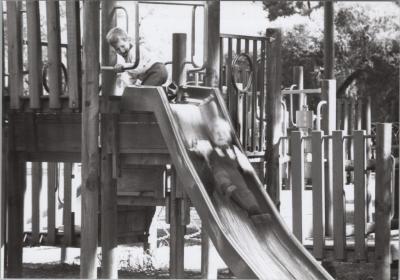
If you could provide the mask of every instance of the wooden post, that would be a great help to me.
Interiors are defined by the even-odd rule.
[[[100,166],[98,142],[99,132],[99,36],[100,32],[99,19],[100,2],[96,1],[85,1],[83,8],[84,29],[83,32],[83,79],[82,118],[82,221],[81,244],[81,263],[80,278],[97,278],[97,269],[96,265],[97,257],[98,227],[98,205]]]
[[[376,129],[376,173],[375,208],[376,228],[378,229],[375,234],[375,279],[388,280],[390,279],[390,263],[391,259],[390,246],[390,235],[391,213],[391,196],[394,195],[391,191],[391,164],[392,125],[389,123],[378,123]]]
[[[181,221],[183,215],[184,217],[183,209],[180,207],[182,199],[183,187],[177,176],[175,169],[173,169],[172,176],[172,181],[170,201],[170,253],[170,278],[184,278],[184,242],[185,226],[182,226]],[[172,80],[179,86],[185,84],[186,80],[185,66],[186,54],[186,34],[182,33],[173,33],[173,43],[172,47],[173,51],[172,56]]]
[[[354,131],[354,201],[354,218],[355,240],[355,256],[356,260],[361,261],[365,261],[366,259],[365,228],[366,222],[366,202],[367,204],[366,195],[367,195],[366,190],[366,156],[365,131],[361,130]]]
[[[184,214],[181,207],[181,202],[183,198],[178,194],[181,193],[182,195],[183,188],[182,184],[177,177],[177,174],[174,169],[172,176],[172,179],[170,207],[170,278],[175,279],[180,279],[184,278],[184,239],[185,231],[186,227],[181,223],[182,218]]]
[[[172,80],[179,86],[185,85],[186,81],[185,65],[186,57],[186,34],[182,33],[174,33],[173,35],[172,52]]]
[[[206,1],[205,10],[205,20],[204,24],[205,34],[207,34],[207,38],[205,44],[204,54],[205,58],[205,77],[204,81],[206,86],[214,87],[218,87],[220,78],[219,76],[220,54],[219,49],[220,51],[220,1],[211,0]]]
[[[48,195],[47,202],[48,206],[47,211],[48,215],[47,220],[47,238],[46,242],[49,244],[55,244],[56,234],[56,223],[55,210],[56,212],[55,192],[58,187],[58,168],[57,163],[49,162],[47,167],[48,185]]]
[[[281,92],[282,61],[281,60],[281,29],[266,29],[267,45],[266,47],[267,51],[267,100],[267,110],[266,108],[267,130],[266,149],[265,156],[267,163],[267,177],[267,191],[277,207],[279,208],[280,202],[279,153],[280,139],[282,135],[281,128],[282,119]]]
[[[74,232],[72,229],[74,226],[72,222],[71,207],[72,209],[72,199],[71,201],[72,195],[72,163],[66,162],[64,164],[64,200],[63,215],[64,237],[64,246],[67,247],[72,245],[73,236]]]
[[[42,94],[43,89],[42,80],[42,50],[41,41],[40,26],[39,1],[26,1],[27,19],[27,26],[28,48],[28,58],[29,84],[30,106],[31,109],[40,109],[40,97]]]
[[[32,238],[33,244],[38,244],[39,242],[40,228],[40,195],[42,184],[42,166],[40,162],[32,162],[31,174],[32,182],[32,234]]]
[[[82,93],[81,78],[82,74],[81,69],[81,48],[80,15],[79,1],[75,0],[71,1],[66,1],[67,29],[67,38],[68,42],[67,57],[68,81],[69,108],[76,109],[80,108],[80,101]],[[102,3],[107,3],[112,1],[105,1]]]
[[[301,136],[301,131],[292,131],[290,137],[291,148],[292,170],[292,209],[293,233],[302,244],[303,240],[303,235],[302,231],[303,206],[302,202],[304,186],[304,150],[302,141]]]
[[[8,61],[9,83],[10,105],[10,109],[19,109],[21,105],[20,98],[23,93],[23,67],[22,56],[22,23],[20,9],[21,2],[17,1],[7,1],[7,21],[8,53]]]
[[[322,114],[322,123],[321,127],[325,135],[330,135],[336,128],[336,80],[322,80],[321,88],[322,92],[322,99],[328,103],[322,108],[321,116]],[[327,158],[327,162],[325,165],[325,210],[326,234],[331,235],[333,234],[333,222],[332,197],[333,187],[332,183],[333,177],[332,164],[332,141],[328,140],[325,144],[325,157]]]
[[[295,84],[297,85],[297,89],[301,90],[304,89],[304,75],[303,66],[294,66],[293,71],[293,84]],[[307,105],[307,97],[304,93],[300,93],[298,96],[298,105],[297,110],[302,110],[304,105]],[[295,106],[293,106],[294,108],[295,110]]]
[[[4,253],[5,241],[5,225],[6,221],[5,216],[5,164],[3,164],[4,157],[3,154],[3,137],[5,137],[3,130],[3,98],[4,94],[3,90],[4,72],[4,41],[3,18],[3,12],[0,16],[0,79],[0,116],[0,279],[3,279],[5,275],[4,273],[5,263]],[[0,11],[3,11],[3,1],[0,1]]]
[[[210,0],[205,2],[204,34],[207,34],[205,44],[204,52],[206,72],[204,81],[205,81],[204,85],[211,87],[218,87],[220,82],[219,70],[220,62],[220,1],[214,1]],[[217,268],[213,260],[216,256],[216,251],[208,235],[202,226],[202,240],[201,263],[201,268],[202,278],[213,279],[217,279]],[[226,83],[230,83],[230,76],[229,76]],[[232,50],[232,42],[230,38],[230,47]],[[237,125],[237,119],[232,122]],[[232,74],[228,70],[227,74]],[[233,87],[228,86],[228,89]],[[237,117],[237,110],[236,112],[235,111]]]
[[[112,93],[114,83],[116,79],[115,75],[103,72],[102,75],[102,81],[103,85],[102,92],[105,111],[102,114],[102,130],[101,141],[102,145],[101,156],[101,234],[102,260],[102,278],[114,279],[118,278],[118,269],[119,259],[117,253],[118,244],[117,221],[117,187],[115,178],[113,178],[113,157],[112,152],[116,153],[119,151],[113,151],[113,144],[109,139],[115,139],[115,134],[117,131],[118,122],[111,120],[108,96]],[[115,65],[117,57],[115,52],[111,50],[106,38],[108,31],[112,28],[116,26],[116,20],[115,11],[116,1],[103,1],[101,13],[102,31],[102,48],[101,52],[102,58],[101,65]]]
[[[324,2],[324,79],[334,79],[334,60],[335,56],[334,49],[334,5],[332,0],[328,0]]]
[[[26,174],[25,161],[22,155],[17,153],[15,150],[14,135],[14,117],[12,113],[9,116],[8,146],[7,163],[7,171],[8,177],[7,181],[8,199],[8,221],[7,228],[8,232],[7,261],[7,277],[12,278],[16,278],[21,277],[22,271],[22,249],[23,227],[23,204],[26,181]]]
[[[324,229],[325,221],[324,213],[325,209],[324,204],[325,179],[324,156],[324,151],[323,147],[324,143],[322,131],[313,131],[312,134],[312,188],[313,214],[313,253],[315,258],[320,260],[324,258],[325,233]]]
[[[48,47],[48,67],[49,95],[49,107],[52,109],[59,109],[61,106],[60,97],[62,94],[61,53],[60,17],[59,12],[59,2],[55,0],[50,0],[46,2],[47,27]]]
[[[333,228],[334,246],[335,258],[338,260],[344,260],[345,258],[346,239],[345,238],[345,221],[344,188],[344,161],[344,144],[343,146],[344,135],[343,131],[332,131],[332,138],[333,146],[332,144],[333,155],[332,159],[333,165],[332,170],[334,175],[332,179],[333,195],[332,194],[333,214]]]

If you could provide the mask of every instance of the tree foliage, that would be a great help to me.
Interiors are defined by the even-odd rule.
[[[348,77],[354,73],[353,77],[357,78],[346,91],[346,95],[351,95],[357,98],[371,95],[373,107],[373,121],[392,121],[398,118],[398,110],[391,117],[388,113],[389,105],[398,102],[399,82],[400,47],[400,25],[396,16],[383,16],[375,13],[360,5],[354,6],[336,4],[335,9],[335,70],[338,86]],[[301,64],[304,68],[305,87],[310,88],[318,87],[317,81],[318,69],[323,66],[323,30],[311,30],[308,24],[300,24],[285,31],[283,38],[283,84],[288,87],[292,81],[292,67]],[[295,7],[296,2],[272,1],[264,1],[269,3],[269,9],[273,6],[275,10],[268,10],[270,15],[278,16],[301,13],[300,5]],[[279,5],[280,11],[276,9]]]

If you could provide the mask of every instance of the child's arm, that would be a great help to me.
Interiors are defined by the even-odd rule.
[[[244,172],[248,172],[248,173],[252,172],[253,168],[247,157],[243,154],[237,146],[233,146],[233,148],[237,158],[237,161],[239,165]]]

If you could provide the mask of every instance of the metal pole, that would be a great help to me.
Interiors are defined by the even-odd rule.
[[[324,2],[324,79],[334,79],[334,60],[335,56],[334,51],[334,8],[332,0],[328,0]]]

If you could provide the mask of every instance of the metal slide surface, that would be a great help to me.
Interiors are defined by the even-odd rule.
[[[223,118],[229,122],[231,131],[234,131],[223,100],[217,88],[187,87],[188,97],[185,104],[170,104],[162,87],[127,87],[122,97],[121,108],[123,112],[136,111],[149,111],[154,112],[180,180],[183,184],[205,227],[220,255],[236,277],[243,278],[276,279],[333,279],[304,248],[287,229],[253,169],[246,180],[247,184],[263,208],[263,212],[268,213],[268,222],[261,225],[255,225],[248,217],[247,213],[229,199],[212,191],[214,182],[210,178],[210,170],[207,171],[207,165],[202,157],[192,151],[192,143],[201,140],[207,140],[207,127],[214,122],[216,118]],[[233,141],[241,150],[240,142],[236,137]]]

